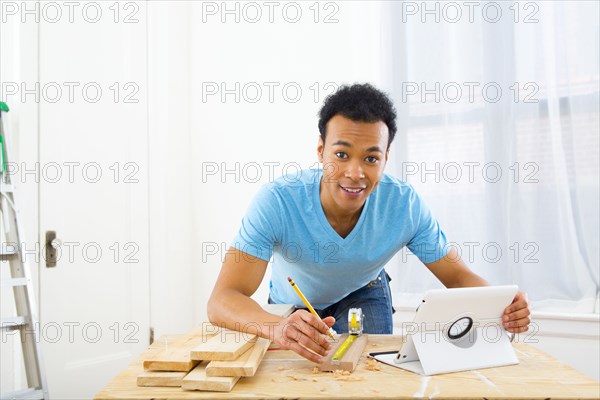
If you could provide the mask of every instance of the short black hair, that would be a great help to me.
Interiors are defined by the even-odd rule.
[[[394,138],[397,130],[396,121],[396,111],[394,106],[388,95],[368,83],[362,84],[342,85],[332,94],[326,97],[323,105],[318,114],[319,118],[318,126],[323,143],[325,143],[326,133],[326,126],[330,119],[339,114],[354,121],[372,123],[382,121],[387,125],[389,133],[388,142],[388,149]]]

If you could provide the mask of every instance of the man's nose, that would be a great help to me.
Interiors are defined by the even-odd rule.
[[[358,181],[363,178],[365,177],[364,172],[360,164],[361,163],[353,163],[348,166],[348,167],[345,173],[345,177],[350,179],[354,181]]]

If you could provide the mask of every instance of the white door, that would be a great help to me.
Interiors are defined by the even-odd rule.
[[[149,344],[149,302],[147,134],[146,12],[144,2],[73,2],[74,7],[58,2],[53,7],[62,7],[62,18],[55,23],[56,11],[48,8],[40,23],[40,130],[39,134],[40,162],[40,244],[44,245],[47,231],[55,231],[60,250],[56,267],[48,267],[42,258],[40,270],[40,313],[42,346],[51,398],[91,398]]]

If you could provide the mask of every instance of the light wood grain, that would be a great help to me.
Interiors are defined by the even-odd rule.
[[[226,329],[222,329],[218,334],[191,349],[190,354],[192,360],[234,360],[250,348],[255,343],[258,338],[256,335]]]
[[[339,348],[349,335],[348,334],[344,334],[339,337],[337,346],[334,346],[327,357],[323,359],[323,363],[319,367],[319,371],[334,371],[338,370],[347,371],[354,371],[363,352],[367,344],[368,339],[368,335],[365,334],[357,337],[344,354],[341,360],[337,363],[333,362],[332,358],[338,348]]]
[[[201,336],[192,336],[184,335],[183,337],[171,344],[164,344],[161,350],[152,357],[144,361],[144,369],[155,371],[174,371],[189,372],[199,361],[190,359],[190,350],[202,343],[206,339]]]
[[[543,399],[598,399],[600,384],[591,378],[530,345],[519,343],[512,344],[520,361],[517,365],[423,377],[382,363],[380,372],[367,369],[367,352],[398,350],[405,339],[400,336],[384,335],[369,335],[369,341],[356,369],[351,375],[340,377],[328,372],[313,374],[315,364],[288,350],[268,350],[254,377],[241,378],[231,392],[222,393],[216,392],[186,391],[176,387],[136,387],[136,378],[143,370],[142,364],[145,353],[135,360],[109,383],[95,396],[95,400],[117,400],[168,399],[172,400],[211,399],[279,399],[285,398],[312,399],[344,398],[349,399],[411,399],[415,396],[429,398]],[[171,335],[168,340],[177,339]]]
[[[190,372],[200,361],[191,359],[191,350],[205,342],[211,337],[220,333],[221,328],[209,323],[204,323],[185,335],[182,335],[171,343],[162,343],[158,341],[158,347],[153,347],[153,350],[149,351],[144,362],[144,369],[150,371],[173,371]],[[294,306],[289,304],[266,304],[262,307],[268,312],[280,316],[285,317],[289,316],[294,310]],[[148,376],[144,375],[143,381],[152,383]]]
[[[210,377],[206,375],[206,367],[209,362],[203,361],[185,376],[183,379],[181,387],[185,390],[193,390],[212,391],[227,392],[231,391],[240,378],[241,377]]]
[[[206,374],[209,376],[222,376],[235,377],[233,376],[247,377],[254,376],[270,344],[270,340],[263,338],[258,338],[257,342],[247,351],[235,360],[231,361],[211,361],[206,368]]]
[[[183,378],[187,375],[187,372],[175,372],[153,371],[143,371],[137,378],[137,385],[145,387],[181,387]]]
[[[187,334],[182,335],[177,339],[170,343],[157,341],[156,351],[149,356],[144,361],[144,369],[155,371],[175,371],[188,372],[198,364],[198,361],[191,359],[190,354],[191,350],[218,334],[222,329],[211,324],[204,324]]]

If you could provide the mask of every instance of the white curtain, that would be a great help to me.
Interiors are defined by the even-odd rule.
[[[450,241],[455,243],[468,265],[493,284],[515,283],[529,294],[535,308],[567,309],[573,312],[597,312],[599,273],[599,15],[599,2],[548,1],[544,2],[496,2],[488,6],[482,2],[469,16],[467,7],[462,6],[462,17],[457,21],[457,8],[442,2],[390,2],[386,28],[389,33],[388,51],[387,88],[392,93],[399,112],[399,128],[387,172],[405,179],[415,187],[432,209]],[[440,284],[415,257],[407,252],[398,256],[387,266],[399,305],[406,294],[422,292]]]

